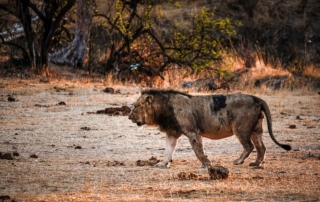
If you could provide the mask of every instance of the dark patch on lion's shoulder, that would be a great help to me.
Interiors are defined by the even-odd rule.
[[[143,94],[157,95],[168,94],[178,94],[190,97],[191,97],[193,96],[186,93],[174,90],[170,90],[158,89],[150,89],[148,90],[144,90],[140,93]]]
[[[216,115],[219,110],[226,107],[227,106],[226,101],[226,96],[222,95],[213,95],[212,98],[212,102],[210,103],[210,107],[212,115]]]

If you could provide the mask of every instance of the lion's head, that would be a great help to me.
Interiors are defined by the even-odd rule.
[[[134,123],[137,123],[138,126],[145,125],[143,124],[152,125],[154,124],[154,110],[152,105],[154,98],[152,95],[142,95],[133,105],[134,105],[134,107],[129,115],[129,119]]]

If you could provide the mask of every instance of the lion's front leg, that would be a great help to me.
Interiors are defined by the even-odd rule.
[[[172,161],[172,157],[174,153],[175,149],[178,139],[178,138],[167,134],[166,137],[166,144],[164,160],[163,161],[156,164],[157,167],[168,167],[171,161]]]
[[[195,153],[197,158],[202,162],[202,166],[201,167],[203,168],[211,166],[211,162],[205,154],[204,151],[203,147],[202,138],[199,134],[195,133],[186,133],[186,135],[188,138],[193,149]]]

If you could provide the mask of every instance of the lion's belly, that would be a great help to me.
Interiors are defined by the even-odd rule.
[[[232,127],[232,123],[230,121],[229,117],[226,116],[228,115],[212,116],[208,114],[207,114],[206,118],[201,116],[200,120],[204,120],[197,125],[201,132],[201,136],[211,139],[215,140],[216,139],[220,139],[229,137],[233,135]],[[225,113],[227,112],[223,112],[221,113]]]
[[[205,133],[201,134],[201,136],[211,139],[215,140],[220,139],[226,138],[231,136],[234,134],[231,132],[223,131],[225,132],[208,133]]]

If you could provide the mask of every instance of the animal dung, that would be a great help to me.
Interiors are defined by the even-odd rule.
[[[296,125],[293,124],[288,126],[290,127],[288,128],[292,129],[296,129],[297,128]]]
[[[10,96],[8,98],[9,103],[10,102],[15,102],[15,98]]]
[[[97,111],[97,114],[106,114],[111,116],[118,115],[122,115],[124,116],[128,115],[131,111],[131,109],[127,106],[124,106],[120,107],[114,107],[106,108],[105,110],[101,110]]]
[[[86,126],[84,127],[79,128],[82,130],[86,130],[87,131],[91,130],[91,128]]]
[[[115,94],[113,93],[115,92],[113,88],[110,88],[108,87],[103,90],[105,93]]]
[[[228,169],[222,166],[212,166],[208,167],[208,172],[211,178],[211,179],[215,180],[226,179],[229,177],[229,173],[230,173]]]
[[[30,155],[30,158],[38,158],[38,156],[34,154]]]
[[[149,160],[140,160],[136,161],[136,165],[139,166],[154,166],[159,162],[161,161],[159,160],[155,157],[152,156]]]
[[[14,160],[13,159],[13,158],[11,154],[10,153],[6,153],[2,154],[0,151],[0,159]]]
[[[185,172],[181,172],[177,174],[178,178],[178,179],[183,180],[187,180],[189,179],[196,180],[200,179],[201,176],[195,173],[191,172],[189,173]]]

